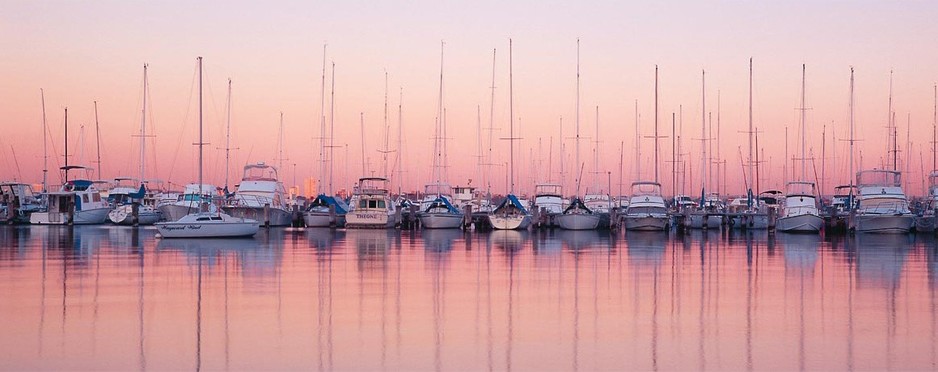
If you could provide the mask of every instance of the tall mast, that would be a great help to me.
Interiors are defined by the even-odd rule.
[[[329,149],[329,195],[334,195],[333,183],[334,167],[334,117],[335,99],[334,101],[335,93],[335,63],[332,62],[331,78],[330,82],[331,86],[330,101],[330,112]],[[347,144],[346,146],[346,164],[348,163]],[[348,174],[346,165],[346,169],[345,176],[347,181]]]
[[[486,182],[487,194],[491,196],[491,171],[493,148],[494,115],[495,89],[496,53],[496,49],[493,48],[492,69],[492,76],[490,88],[491,91],[490,96],[490,103],[489,138],[489,144],[486,164],[487,170]]]
[[[636,149],[635,158],[635,179],[637,180],[641,179],[641,139],[639,125],[639,121],[638,100],[636,99],[634,103],[635,111],[634,110],[635,118],[635,151]]]
[[[230,78],[228,80],[228,94],[226,108],[226,134],[225,157],[225,187],[227,188],[229,181],[230,155],[230,133],[231,111],[232,89],[232,82]]]
[[[801,99],[801,141],[801,180],[807,180],[806,165],[806,119],[805,96],[805,70],[806,72],[805,64],[803,64]]]
[[[100,144],[100,134],[98,118],[96,101],[94,101],[95,129],[96,127],[96,163],[98,178],[103,180],[103,173],[101,170]],[[141,182],[144,180],[141,178]]]
[[[363,116],[365,115],[361,111],[360,114],[361,148],[362,173],[363,177],[368,177],[366,164],[365,145],[365,129]]]
[[[659,171],[658,167],[659,157],[658,128],[658,67],[656,64],[655,69],[655,128],[654,132],[655,148],[655,177],[654,179],[657,184],[659,181]],[[598,123],[598,117],[597,120]]]
[[[384,168],[383,173],[385,178],[391,177],[388,171],[388,153],[390,152],[389,148],[390,128],[388,122],[388,74],[385,69],[385,78],[384,101],[384,131],[385,133],[384,150],[382,151],[383,157]]]
[[[199,194],[204,196],[205,192],[203,188],[203,148],[204,144],[203,137],[203,99],[202,62],[202,58],[200,55],[197,59],[198,63],[199,77],[199,119],[198,162],[199,163],[198,170],[198,174]]]
[[[510,168],[509,172],[510,176],[510,194],[514,194],[514,171],[513,167],[514,163],[514,157],[513,144],[515,139],[513,131],[513,123],[514,119],[513,112],[513,80],[512,39],[509,39],[509,101],[510,123],[510,131],[509,135],[510,149]]]
[[[580,168],[580,120],[580,111],[579,113],[580,105],[580,59],[579,61],[580,53],[580,40],[577,38],[577,56],[576,63],[577,61],[576,72],[576,102],[575,133],[575,168],[574,166],[576,177],[575,176],[576,186],[576,196],[579,197],[581,180],[580,181],[581,173],[575,170]]]
[[[434,143],[434,155],[433,170],[434,180],[437,185],[436,188],[439,194],[439,186],[442,181],[442,173],[441,169],[442,163],[442,156],[443,146],[442,142],[443,130],[443,96],[444,52],[445,43],[441,40],[440,67],[437,115]]]
[[[322,71],[321,80],[321,93],[320,116],[320,130],[319,141],[320,139],[319,158],[320,162],[317,183],[317,188],[321,194],[323,191],[323,178],[326,173],[326,157],[325,159],[326,136],[325,103],[325,89],[327,45],[324,42],[323,49]],[[226,186],[227,184],[227,169],[226,171]]]
[[[398,193],[400,196],[402,193],[402,184],[403,180],[402,173],[403,172],[402,167],[402,155],[403,157],[402,148],[402,103],[403,89],[401,86],[399,94],[398,117],[398,134],[397,157],[397,163]]]
[[[892,170],[897,170],[897,162],[896,141],[894,131],[893,111],[892,104],[893,76],[893,71],[890,69],[889,89],[888,104],[887,127],[891,141],[887,144],[888,152],[892,157]]]
[[[702,196],[705,192],[707,181],[707,142],[706,119],[705,81],[705,70],[702,70],[702,124],[701,147],[702,151],[701,166],[701,184]],[[703,205],[703,200],[701,200],[701,208]]]
[[[938,152],[936,152],[936,143],[938,143],[938,83],[933,86],[934,93],[933,114],[933,139],[932,144],[933,170],[938,168]]]
[[[65,116],[64,121],[65,127],[64,140],[65,138],[64,155],[64,173],[65,183],[69,182],[68,181],[68,168],[69,164],[68,149],[68,120],[67,107],[65,107]]]
[[[139,172],[140,182],[144,182],[145,178],[145,152],[146,130],[146,115],[148,83],[148,65],[144,63],[143,96],[143,102],[140,135],[140,167]]]
[[[747,184],[751,188],[754,183],[753,180],[754,175],[753,170],[753,119],[752,121],[753,113],[752,103],[753,69],[752,59],[750,56],[749,63],[749,85],[748,108],[748,160],[747,158],[748,166],[748,177],[750,178]],[[747,190],[747,192],[751,190]]]
[[[595,106],[596,126],[596,136],[594,154],[594,159],[593,172],[594,176],[593,182],[597,190],[593,192],[597,192],[602,187],[599,187],[598,175],[600,174],[599,163],[599,150],[600,152],[599,143],[600,145],[599,136],[599,106]]]
[[[43,168],[42,172],[43,176],[42,187],[42,192],[44,193],[48,191],[48,182],[47,178],[48,170],[48,164],[47,141],[47,127],[46,114],[44,100],[44,91],[41,87],[40,91],[41,95],[42,109],[43,151]]]
[[[278,165],[277,167],[278,171],[284,171],[282,166],[284,158],[283,157],[284,134],[283,113],[282,110],[280,113],[278,143]]]

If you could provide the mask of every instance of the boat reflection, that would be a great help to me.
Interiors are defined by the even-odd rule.
[[[457,229],[426,229],[421,232],[425,250],[429,252],[438,252],[438,253],[451,251],[456,241],[464,238],[464,231]]]
[[[357,257],[358,269],[363,272],[373,270],[382,270],[386,268],[388,255],[390,251],[392,231],[384,229],[350,229],[346,231],[346,237],[354,245]]]
[[[488,234],[488,241],[491,246],[504,251],[509,254],[513,254],[521,250],[524,246],[528,239],[529,235],[528,231],[518,230],[494,230]]]
[[[346,231],[344,230],[327,228],[305,228],[305,233],[309,246],[319,251],[330,251],[333,247],[341,244],[345,239]]]
[[[869,234],[857,233],[855,245],[857,284],[858,288],[873,288],[890,289],[899,287],[902,272],[906,257],[911,248],[911,241],[912,237],[899,234]]]
[[[625,237],[627,248],[627,252],[630,264],[640,266],[649,266],[656,267],[661,265],[664,260],[668,238],[668,232],[652,231],[628,231]]]
[[[784,260],[786,269],[792,269],[813,272],[815,266],[818,260],[818,250],[820,246],[822,237],[818,234],[799,234],[779,233],[774,235],[776,243],[781,244],[783,252]]]

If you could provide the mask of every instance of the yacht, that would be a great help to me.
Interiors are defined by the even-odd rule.
[[[915,228],[916,232],[935,232],[938,221],[936,210],[938,207],[938,171],[933,171],[929,174],[928,181],[928,194],[924,197],[923,206],[921,210],[915,219]]]
[[[781,212],[776,222],[776,230],[784,232],[796,232],[815,233],[820,231],[823,226],[824,222],[819,212],[815,195],[815,186],[813,182],[799,181],[787,182],[786,189],[786,193]]]
[[[31,213],[29,220],[31,224],[51,224],[55,225],[80,224],[103,224],[107,219],[111,207],[102,196],[100,191],[95,187],[93,182],[89,180],[78,179],[68,181],[63,185],[60,191],[47,193],[45,210]],[[84,167],[68,166],[68,168],[82,168]]]
[[[914,216],[909,209],[909,204],[906,196],[901,186],[901,172],[889,170],[868,170],[859,172],[857,176],[857,182],[859,195],[857,208],[854,213],[853,226],[856,232],[879,233],[908,233],[912,227]]]
[[[558,226],[557,217],[564,212],[564,202],[562,194],[562,186],[558,184],[547,183],[535,184],[535,193],[533,205],[535,209],[539,210],[546,227]]]
[[[580,198],[574,197],[571,201],[570,205],[560,214],[554,217],[557,225],[564,230],[592,230],[597,229],[600,223],[600,216],[592,211]]]
[[[351,209],[346,215],[346,228],[394,228],[399,222],[397,218],[395,204],[391,199],[388,187],[389,182],[386,178],[374,177],[360,178],[358,185],[355,189],[351,198]]]
[[[661,186],[658,182],[644,181],[632,183],[631,190],[631,198],[623,220],[626,230],[639,230],[662,231],[668,229],[669,218],[664,200],[661,194]]]
[[[723,203],[716,194],[711,193],[702,199],[698,209],[689,213],[685,221],[685,226],[689,228],[698,229],[719,229],[722,225],[723,217],[725,210]]]
[[[33,191],[31,185],[22,183],[12,182],[0,183],[0,215],[3,221],[13,223],[28,223],[32,213],[41,210],[41,200]]]
[[[208,184],[199,184],[193,183],[186,185],[182,193],[177,195],[176,200],[165,200],[158,204],[157,208],[165,221],[176,221],[180,219],[185,215],[198,212],[201,200],[213,201],[217,193],[217,189],[214,185]]]
[[[249,164],[244,167],[242,179],[234,195],[223,208],[225,212],[234,217],[242,217],[262,221],[265,225],[274,226],[288,226],[292,224],[292,214],[287,204],[288,202],[283,184],[279,181],[277,168],[262,162],[254,164]]]

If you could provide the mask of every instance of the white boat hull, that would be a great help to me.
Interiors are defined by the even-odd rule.
[[[855,231],[866,233],[895,233],[900,234],[909,232],[915,219],[912,215],[857,215],[854,217]]]
[[[122,225],[133,225],[132,205],[123,205],[108,212],[108,220],[115,224]],[[138,225],[151,225],[159,221],[161,217],[157,211],[149,207],[139,207],[138,212]]]
[[[491,227],[496,230],[523,230],[528,228],[531,223],[531,216],[527,215],[511,215],[505,216],[489,215],[488,217]]]
[[[733,228],[739,229],[762,230],[768,229],[769,225],[769,218],[767,214],[753,213],[744,213],[733,217]]]
[[[179,221],[171,222],[163,222],[155,224],[161,238],[227,238],[250,237],[256,234],[259,229],[259,225],[257,221],[247,219],[233,218],[229,216],[222,215],[224,220],[212,221],[198,221],[191,217],[184,218]]]
[[[819,232],[822,228],[824,222],[822,217],[812,214],[802,214],[800,215],[779,217],[776,222],[776,230],[783,232],[792,232],[815,233]]]
[[[306,227],[312,227],[316,228],[321,227],[343,227],[345,224],[345,216],[336,214],[334,217],[327,212],[306,212],[304,215],[304,222]]]
[[[451,213],[423,213],[418,216],[422,227],[429,229],[453,229],[461,227],[465,217],[461,214]]]
[[[631,216],[627,215],[623,217],[623,221],[626,230],[641,231],[662,231],[667,230],[669,218],[666,216]]]
[[[600,222],[600,216],[593,214],[559,214],[554,216],[554,221],[556,225],[565,230],[590,230],[597,229]]]
[[[194,205],[190,206],[186,205],[167,204],[157,207],[165,221],[176,221],[189,214],[193,213],[197,213],[199,210],[198,205]]]
[[[365,211],[361,212],[349,211],[346,216],[346,228],[355,229],[363,229],[372,228],[377,229],[394,228],[396,224],[392,215],[385,212],[375,212]]]
[[[722,216],[718,215],[714,215],[697,213],[689,214],[685,221],[685,227],[696,229],[717,229],[721,227],[722,223]]]
[[[235,218],[242,218],[255,220],[263,224],[268,221],[269,221],[269,226],[288,226],[292,225],[292,213],[282,209],[272,207],[268,208],[270,220],[265,221],[265,213],[263,207],[226,206],[222,208],[225,213]]]
[[[84,210],[74,212],[72,224],[77,225],[83,225],[102,224],[106,222],[110,208],[99,208],[97,209]],[[30,223],[35,224],[68,225],[68,214],[59,212],[35,212],[30,215]]]

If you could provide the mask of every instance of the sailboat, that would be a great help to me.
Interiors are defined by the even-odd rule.
[[[444,180],[443,163],[443,155],[446,150],[445,139],[446,132],[445,128],[445,114],[443,110],[443,46],[441,42],[441,59],[440,80],[438,102],[438,109],[435,128],[433,170],[434,182],[425,185],[425,195],[420,207],[418,217],[422,226],[429,229],[444,229],[459,228],[464,220],[464,214],[452,204],[452,187]]]
[[[744,229],[750,229],[755,230],[768,228],[769,222],[768,214],[765,210],[760,208],[760,204],[753,190],[756,175],[753,168],[756,164],[753,155],[754,151],[753,144],[753,136],[756,132],[753,130],[752,87],[752,74],[753,70],[752,65],[752,57],[749,60],[749,90],[748,121],[749,127],[748,132],[748,156],[747,161],[748,171],[746,175],[746,208],[737,216],[738,220],[734,220],[733,227]]]
[[[147,135],[146,128],[146,109],[148,101],[148,78],[147,71],[148,65],[144,64],[142,120],[141,118],[140,139],[139,180],[125,177],[115,179],[116,185],[108,191],[108,200],[115,208],[108,213],[108,219],[113,223],[121,225],[131,225],[135,223],[141,225],[150,225],[160,220],[161,216],[159,211],[152,205],[142,202],[146,196],[145,177],[145,147]],[[139,182],[139,190],[135,185]],[[134,208],[137,210],[135,219]],[[123,184],[129,181],[130,185]]]
[[[601,217],[586,205],[579,195],[582,176],[582,167],[579,163],[580,147],[579,117],[580,99],[579,91],[580,85],[579,60],[579,38],[577,41],[577,69],[576,73],[577,83],[575,132],[575,153],[576,165],[581,170],[577,173],[576,184],[576,195],[573,197],[569,206],[563,210],[562,214],[555,216],[555,223],[564,230],[589,230],[596,229],[599,225]]]
[[[817,207],[815,184],[806,180],[806,120],[805,97],[805,67],[803,63],[802,78],[801,103],[801,137],[802,141],[801,156],[801,180],[791,181],[786,184],[786,194],[780,215],[776,222],[776,230],[784,232],[795,232],[816,233],[820,231],[824,222]]]
[[[920,215],[916,216],[915,223],[916,232],[920,232],[935,233],[938,222],[938,205],[938,152],[936,152],[938,145],[938,114],[938,85],[934,86],[933,133],[932,146],[932,157],[933,169],[928,176],[928,180],[927,195],[923,198],[925,205]]]
[[[722,221],[722,217],[715,209],[716,204],[714,198],[708,198],[706,191],[708,184],[708,177],[709,159],[707,156],[707,143],[710,139],[708,135],[705,93],[705,72],[702,70],[702,128],[700,142],[701,140],[701,187],[700,202],[697,210],[691,211],[685,219],[685,226],[689,228],[697,229],[720,228]]]
[[[902,174],[898,169],[898,154],[896,132],[892,109],[892,75],[890,75],[888,132],[889,144],[890,169],[876,169],[857,172],[857,185],[859,194],[857,207],[854,213],[853,222],[855,231],[869,233],[909,233],[914,222],[914,216],[910,210],[908,200],[902,188],[901,178]]]
[[[59,169],[63,170],[65,182],[58,192],[50,192],[45,195],[46,201],[45,210],[35,212],[30,215],[30,224],[39,224],[67,225],[78,224],[101,224],[106,221],[110,206],[90,179],[91,168],[78,165],[68,165],[68,116],[66,107],[65,112],[65,165]],[[69,171],[85,171],[86,178],[69,180]]]
[[[255,220],[233,217],[220,211],[216,208],[209,209],[210,204],[200,197],[205,194],[205,190],[201,189],[203,185],[203,148],[205,144],[203,139],[202,70],[202,57],[198,57],[199,81],[199,136],[198,140],[199,152],[198,182],[199,188],[197,195],[200,196],[198,212],[185,215],[177,221],[167,222],[159,222],[155,224],[161,238],[211,238],[250,237],[255,235],[259,229],[259,223]]]
[[[509,91],[510,133],[508,140],[510,144],[509,175],[509,192],[504,199],[488,216],[489,223],[492,228],[498,230],[523,230],[528,228],[532,221],[532,217],[524,205],[514,193],[514,141],[518,139],[514,137],[513,122],[514,122],[513,111],[513,88],[512,65],[512,42],[509,38]]]

